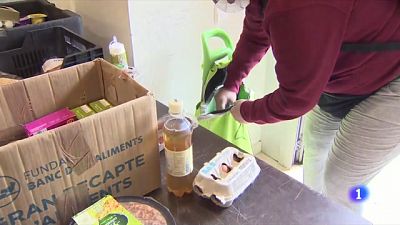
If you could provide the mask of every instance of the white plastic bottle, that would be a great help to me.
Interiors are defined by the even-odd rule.
[[[110,42],[109,46],[109,50],[111,57],[111,62],[116,66],[121,69],[127,69],[128,67],[126,52],[124,45],[123,43],[118,42],[116,36],[113,36],[113,40]]]

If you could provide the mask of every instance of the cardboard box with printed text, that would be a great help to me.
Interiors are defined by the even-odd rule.
[[[157,129],[156,102],[152,95],[144,88],[128,77],[125,73],[103,60],[99,59],[91,62],[20,81],[0,87],[0,225],[29,224],[68,224],[73,215],[107,194],[118,196],[143,195],[160,187],[160,162],[157,141]],[[22,125],[62,108],[67,107],[71,109],[104,98],[115,107],[83,119],[29,138],[25,138]]]

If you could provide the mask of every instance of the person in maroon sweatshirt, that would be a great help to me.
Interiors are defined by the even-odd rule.
[[[234,103],[231,113],[238,122],[264,124],[293,119],[306,114],[305,130],[304,183],[313,189],[356,210],[358,206],[349,199],[349,190],[356,185],[365,185],[386,165],[400,153],[400,33],[400,1],[396,0],[268,0],[251,0],[246,9],[243,31],[237,44],[224,86],[216,96],[218,110],[230,103]],[[276,71],[279,87],[274,92],[254,101],[236,101],[236,97],[242,81],[262,58],[270,47],[276,60]]]

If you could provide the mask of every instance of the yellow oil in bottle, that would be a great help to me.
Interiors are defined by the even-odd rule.
[[[176,100],[170,103],[170,114],[171,116],[164,124],[163,132],[165,148],[165,152],[167,163],[167,173],[166,178],[168,191],[181,198],[185,193],[192,193],[192,184],[194,179],[193,166],[192,137],[192,124],[187,118],[182,115],[182,104]]]

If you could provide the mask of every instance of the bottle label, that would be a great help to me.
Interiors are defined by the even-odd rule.
[[[186,150],[182,151],[172,151],[165,148],[165,152],[167,168],[167,172],[172,176],[178,177],[182,177],[190,174],[193,170],[193,154],[192,147],[191,147]]]
[[[127,57],[125,52],[120,54],[115,55],[111,55],[111,59],[112,63],[113,64],[121,69],[123,69],[127,67],[128,67],[127,61]]]

